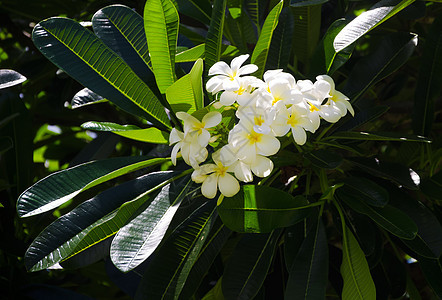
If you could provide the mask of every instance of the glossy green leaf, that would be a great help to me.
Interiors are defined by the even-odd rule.
[[[19,73],[13,70],[5,69],[0,69],[0,89],[2,89],[20,84],[27,80],[27,78]]]
[[[145,2],[144,15],[144,26],[153,69],[158,87],[161,93],[165,93],[167,88],[175,82],[175,60],[179,21],[179,16],[176,8],[171,0],[149,0]]]
[[[357,198],[361,200],[365,203],[377,207],[382,207],[386,205],[389,200],[389,196],[388,191],[374,182],[366,178],[360,177],[347,177],[342,181],[346,184],[341,188],[343,192]]]
[[[289,8],[284,8],[281,13],[279,19],[279,23],[274,31],[269,50],[268,58],[266,64],[266,70],[271,69],[286,69],[289,62],[290,54],[292,46],[292,41],[294,29],[294,23],[293,16]]]
[[[216,205],[215,201],[208,201],[203,204],[183,221],[179,227],[172,233],[160,247],[158,252],[155,253],[147,267],[142,280],[138,288],[135,299],[177,299],[183,287],[191,267],[195,262],[204,243],[207,239],[210,228],[213,222],[216,211]]]
[[[343,227],[343,258],[341,268],[341,273],[344,283],[342,294],[342,300],[348,300],[364,299],[371,300],[376,299],[376,289],[364,254],[355,238],[351,232],[347,227]]]
[[[347,47],[346,49],[339,52],[336,52],[333,46],[334,39],[339,32],[348,22],[344,19],[339,19],[331,24],[315,51],[311,58],[310,63],[310,73],[313,77],[319,74],[332,74],[344,64],[350,57],[353,51],[353,47]]]
[[[321,5],[315,5],[311,6],[291,7],[294,17],[294,32],[292,46],[297,59],[304,63],[308,63],[309,59],[312,55],[315,49],[318,44],[320,32],[320,22],[317,21],[321,18]]]
[[[120,125],[115,123],[107,122],[103,122],[89,121],[82,124],[81,127],[84,129],[98,131],[110,131],[114,132],[127,131],[131,131],[140,130],[142,129],[135,125]]]
[[[222,275],[221,278],[219,278],[216,284],[202,299],[203,300],[225,300],[225,299],[222,293]]]
[[[349,119],[349,120],[336,129],[336,131],[349,131],[368,123],[379,118],[379,117],[385,113],[389,110],[389,106],[376,106],[372,107],[368,107],[358,112],[356,112],[354,117]]]
[[[442,258],[436,259],[418,258],[423,273],[427,281],[437,296],[438,298],[442,298],[442,286],[440,283],[442,280]]]
[[[201,283],[204,277],[208,272],[217,255],[219,254],[223,246],[227,240],[231,233],[231,232],[222,222],[218,217],[209,235],[207,241],[199,254],[197,259],[192,267],[185,284],[180,295],[180,298],[185,299],[190,299],[197,290]]]
[[[184,111],[190,114],[200,109],[204,106],[203,101],[202,75],[203,71],[203,63],[202,59],[198,59],[195,63],[189,74],[187,74],[182,77],[169,87],[166,91],[166,97],[174,112]]]
[[[206,38],[205,47],[205,66],[207,70],[217,62],[221,59],[222,45],[222,40],[227,0],[215,0],[213,3],[211,20],[210,24]]]
[[[95,227],[104,223],[115,216],[115,210],[123,204],[136,198],[144,197],[154,190],[158,189],[163,182],[171,178],[175,174],[172,172],[159,172],[146,175],[135,180],[130,181],[108,190],[81,204],[70,212],[56,220],[44,230],[38,236],[29,247],[25,255],[25,264],[28,270],[33,271],[41,270],[51,266],[70,256],[70,255],[81,239]]]
[[[73,20],[62,18],[51,18],[41,22],[35,26],[32,35],[34,43],[37,47],[46,57],[72,77],[101,96],[106,98],[121,108],[135,115],[143,117],[165,128],[170,128],[170,123],[166,113],[160,102],[146,84],[130,69],[126,63],[91,32]]]
[[[286,269],[290,270],[292,266],[298,252],[305,238],[307,231],[307,221],[310,218],[307,218],[302,221],[297,223],[296,224],[286,228],[284,232],[284,257]]]
[[[320,168],[330,169],[334,169],[338,167],[342,162],[343,160],[341,156],[337,153],[329,150],[321,149],[320,150],[316,150],[306,154],[305,157],[314,165]]]
[[[146,37],[144,30],[143,19],[140,15],[130,8],[122,5],[112,5],[103,8],[96,12],[92,19],[92,25],[95,33],[105,44],[119,55],[139,77],[149,84],[149,81],[154,80],[151,68],[150,59]]]
[[[409,194],[394,187],[389,187],[390,197],[390,204],[400,209],[404,212],[416,223],[418,230],[416,237],[412,240],[401,240],[404,244],[417,253],[422,256],[430,258],[439,258],[442,254],[442,226],[435,214],[422,203],[416,199],[415,199]]]
[[[305,218],[310,212],[310,207],[306,199],[301,196],[294,197],[283,191],[271,187],[250,185],[243,185],[239,193],[230,198],[224,198],[222,202],[218,207],[218,212],[225,225],[234,231],[239,232],[265,233],[271,231],[276,228],[289,226]]]
[[[266,277],[282,230],[277,230],[266,234],[244,234],[229,259],[226,263],[223,275],[222,286],[222,290],[223,294],[226,299],[253,299],[258,292]]]
[[[421,59],[419,75],[415,92],[415,99],[413,109],[413,127],[414,133],[419,134],[428,135],[431,130],[434,117],[434,103],[440,94],[440,87],[442,84],[442,62],[440,58],[442,55],[442,17],[440,14],[434,21],[426,37],[423,53]]]
[[[365,34],[390,18],[415,1],[416,0],[404,0],[400,1],[394,0],[382,0],[377,3],[368,10],[362,13],[341,30],[334,40],[334,47],[337,53],[342,50],[354,42]]]
[[[285,299],[325,299],[326,290],[328,278],[328,251],[327,238],[324,226],[318,214],[313,214],[309,220],[311,225],[305,238],[293,262],[289,271],[289,275],[285,292]]]
[[[176,63],[187,62],[191,62],[195,61],[200,58],[204,58],[205,50],[205,45],[204,43],[194,47],[176,54],[175,61]]]
[[[263,25],[257,42],[251,57],[251,63],[258,66],[258,71],[254,75],[259,78],[261,78],[265,68],[268,57],[271,42],[274,31],[278,23],[279,16],[281,12],[283,5],[283,1],[281,1],[275,5],[268,15]]]
[[[352,71],[342,92],[350,98],[353,104],[357,101],[360,96],[372,85],[394,72],[406,62],[413,52],[417,45],[417,38],[416,34],[399,32],[384,37],[374,52],[360,60],[354,66]]]
[[[440,171],[428,178],[427,178],[421,182],[420,187],[421,191],[427,196],[435,199],[442,200],[442,171]]]
[[[169,159],[163,158],[148,159],[145,157],[139,157],[135,156],[133,157],[113,158],[100,161],[95,161],[86,163],[54,173],[36,183],[21,194],[17,203],[17,212],[20,217],[28,217],[48,211],[57,207],[74,197],[81,192],[92,187],[109,180],[133,171],[167,161]]]
[[[327,139],[340,139],[357,140],[361,140],[368,141],[366,140],[381,141],[393,141],[412,142],[416,142],[431,143],[431,140],[425,137],[421,136],[407,134],[403,134],[395,132],[369,132],[363,131],[365,132],[338,132],[326,138]]]
[[[102,97],[86,87],[75,94],[71,101],[71,108],[74,109],[88,105],[105,102],[108,101]]]
[[[342,200],[351,208],[356,211],[369,217],[380,226],[391,233],[403,239],[412,240],[416,235],[418,230],[417,226],[409,216],[400,210],[390,205],[386,205],[383,207],[377,207],[369,206],[359,198],[354,196],[354,194],[348,194],[343,190],[339,189],[336,194]]]
[[[110,252],[112,261],[117,268],[123,272],[127,272],[135,268],[150,256],[160,243],[175,213],[180,205],[182,200],[186,194],[189,186],[190,181],[186,180],[181,184],[171,183],[163,187],[159,193],[146,209],[126,225],[117,233],[112,242]]]
[[[388,179],[401,185],[409,189],[416,190],[417,186],[412,177],[413,171],[409,168],[401,164],[383,161],[376,158],[355,158],[357,157],[349,158],[345,158],[353,164],[358,168],[372,175],[379,177]]]
[[[212,8],[209,1],[205,0],[176,0],[178,11],[183,14],[201,22],[208,25],[210,22],[212,12]]]

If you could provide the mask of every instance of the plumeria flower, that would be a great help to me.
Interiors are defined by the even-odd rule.
[[[274,105],[281,100],[286,105],[298,103],[302,101],[303,97],[299,89],[296,84],[295,78],[291,74],[283,72],[280,70],[269,70],[264,75],[264,83],[261,87],[262,97],[262,101],[267,101],[270,105]]]
[[[259,79],[253,76],[244,76],[237,79],[239,83],[239,89],[230,91],[225,91],[221,94],[219,102],[224,106],[229,106],[236,102],[240,105],[247,105],[251,103],[253,99],[252,93],[253,89],[257,87],[260,84]]]
[[[221,122],[222,118],[221,113],[214,111],[208,113],[203,117],[202,121],[200,121],[191,115],[184,112],[177,112],[176,117],[184,122],[184,133],[187,137],[187,135],[196,136],[198,144],[202,147],[206,147],[208,145],[211,135],[207,129],[217,126]]]
[[[354,110],[349,101],[349,98],[342,93],[336,90],[335,89],[335,84],[333,80],[330,76],[326,75],[321,75],[316,77],[317,81],[323,81],[327,82],[330,86],[330,97],[328,101],[329,102],[328,104],[336,107],[341,113],[342,117],[346,115],[347,111],[349,111],[353,117],[354,115]]]
[[[244,182],[249,182],[253,181],[253,177],[252,173],[259,177],[267,177],[272,171],[274,166],[272,161],[268,158],[264,156],[260,155],[256,155],[256,156],[252,163],[248,163],[239,160],[236,164],[234,170],[236,178]]]
[[[259,96],[253,98],[257,99],[253,104],[245,106],[240,106],[235,115],[240,119],[240,122],[244,123],[248,127],[252,126],[254,131],[257,133],[267,134],[271,133],[270,127],[275,117],[276,113],[276,109],[272,106],[265,102],[260,101],[259,92],[258,90],[254,94]]]
[[[276,136],[283,136],[287,134],[291,130],[294,139],[297,144],[301,145],[305,144],[307,137],[305,130],[309,131],[314,132],[315,129],[311,121],[307,116],[308,110],[305,106],[299,105],[293,105],[288,109],[284,106],[280,107],[277,117],[272,125],[272,129]]]
[[[197,167],[201,163],[205,161],[208,155],[208,151],[205,147],[201,147],[197,140],[197,136],[195,134],[193,137],[189,135],[187,136],[182,132],[174,128],[173,128],[170,134],[169,139],[169,145],[175,144],[172,150],[171,156],[172,164],[176,165],[177,156],[181,155],[186,163],[194,168]]]
[[[251,122],[240,122],[229,132],[228,142],[234,150],[239,160],[243,160],[247,163],[254,163],[258,154],[260,155],[267,156],[276,154],[279,150],[280,146],[279,140],[270,133],[269,134],[259,133],[254,130]]]
[[[236,57],[232,61],[229,67],[225,62],[221,61],[214,64],[209,70],[208,74],[209,76],[216,75],[208,80],[206,87],[207,91],[213,94],[223,90],[230,91],[236,91],[240,89],[240,83],[238,78],[242,75],[250,74],[258,70],[257,66],[253,64],[248,64],[241,67],[242,64],[248,59],[249,55],[247,54]]]
[[[215,164],[207,164],[195,169],[192,175],[192,179],[197,183],[202,183],[201,190],[202,194],[207,198],[211,199],[215,197],[218,189],[226,197],[231,197],[238,193],[240,188],[238,180],[232,175],[229,173],[234,172],[233,168],[234,164],[228,164],[232,162],[223,160],[220,154],[221,149],[212,154],[212,158]]]

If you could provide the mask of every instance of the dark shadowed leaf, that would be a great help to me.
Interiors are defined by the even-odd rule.
[[[205,66],[207,70],[217,62],[220,60],[222,49],[222,40],[227,0],[215,0],[212,7],[212,14],[210,24],[207,35],[205,45]]]
[[[388,191],[374,182],[366,178],[360,177],[347,177],[342,181],[346,184],[341,188],[345,194],[351,195],[361,200],[367,204],[377,207],[382,207],[386,205],[389,200],[389,196]]]
[[[337,153],[329,150],[321,149],[306,154],[305,157],[314,165],[320,168],[330,169],[334,169],[338,167],[342,162],[343,160],[341,156]]]

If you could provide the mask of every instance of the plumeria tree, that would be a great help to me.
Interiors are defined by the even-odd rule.
[[[72,99],[72,109],[107,101],[120,113],[132,116],[136,124],[90,121],[81,125],[84,130],[113,133],[121,137],[149,144],[149,151],[134,150],[133,155],[92,161],[65,168],[37,182],[22,193],[16,203],[19,217],[29,217],[48,212],[63,206],[71,209],[48,225],[31,243],[25,255],[25,263],[28,271],[79,268],[104,259],[126,293],[137,299],[265,299],[323,299],[327,298],[368,299],[419,298],[425,288],[428,293],[440,298],[442,230],[439,220],[441,182],[439,170],[440,153],[432,141],[434,105],[442,79],[440,71],[431,65],[440,61],[441,21],[438,4],[428,3],[435,21],[426,36],[420,74],[412,79],[416,82],[414,114],[407,127],[384,128],[377,123],[387,116],[388,106],[380,104],[385,90],[398,97],[408,97],[409,85],[387,88],[398,69],[407,65],[418,44],[419,34],[400,24],[426,9],[424,2],[383,0],[371,6],[364,2],[355,4],[344,1],[191,1],[147,0],[142,17],[124,5],[110,5],[96,12],[92,19],[92,29],[71,19],[59,17],[49,18],[35,25],[32,36],[35,46],[54,64],[85,87]],[[424,288],[415,282],[412,270],[416,263],[425,276]],[[123,281],[131,280],[130,289]]]

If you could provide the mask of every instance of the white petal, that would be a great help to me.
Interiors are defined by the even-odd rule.
[[[230,173],[226,173],[222,176],[219,176],[218,179],[219,188],[221,193],[226,197],[231,197],[238,193],[240,189],[240,187],[239,183],[236,178],[229,174]]]
[[[324,99],[330,97],[331,86],[330,83],[324,80],[319,80],[314,83],[314,85],[315,89],[318,94],[320,98]]]
[[[322,105],[320,112],[320,116],[328,122],[332,123],[336,123],[341,117],[341,113],[329,105],[324,105],[323,107]]]
[[[244,182],[249,182],[253,181],[253,176],[249,165],[245,164],[244,162],[238,161],[238,162],[235,166],[234,172],[236,177],[240,180]]]
[[[192,180],[197,183],[201,183],[207,178],[208,174],[213,172],[215,170],[216,166],[217,165],[211,164],[205,164],[207,165],[203,165],[198,168],[194,170],[191,176]]]
[[[307,137],[305,130],[301,127],[299,126],[295,126],[297,127],[292,127],[292,131],[293,137],[295,141],[298,145],[301,145],[305,144]]]
[[[223,81],[223,89],[227,91],[235,91],[239,90],[241,86],[239,81],[238,81],[237,78],[233,79],[234,80],[228,79]]]
[[[222,114],[216,111],[213,111],[208,113],[203,117],[202,122],[204,124],[204,128],[211,128],[216,126],[221,122],[222,118]]]
[[[220,61],[216,63],[209,69],[208,76],[217,75],[230,75],[231,73],[231,69],[225,62],[221,61]]]
[[[177,118],[183,121],[183,122],[187,122],[191,124],[197,123],[197,124],[201,122],[194,117],[187,113],[183,112],[177,112],[176,114]]]
[[[335,84],[332,78],[328,75],[320,75],[316,77],[316,80],[323,80],[329,83],[331,88],[330,89],[332,92],[335,91]]]
[[[177,128],[173,128],[171,131],[169,138],[169,145],[171,145],[180,141],[184,138],[184,134],[176,129]]]
[[[268,158],[263,156],[258,155],[256,158],[255,163],[251,165],[252,170],[255,175],[261,177],[267,177],[272,171],[274,166],[272,161]]]
[[[258,66],[257,66],[253,64],[247,64],[239,69],[237,73],[237,76],[246,74],[250,74],[256,72],[258,70]]]
[[[224,106],[229,106],[233,104],[236,100],[238,96],[235,92],[231,91],[226,91],[221,94],[219,102],[220,103]]]
[[[238,71],[243,63],[248,59],[249,55],[247,54],[243,55],[241,55],[232,59],[231,64],[230,63],[232,72],[234,73]]]
[[[208,145],[210,138],[211,137],[209,132],[208,131],[203,129],[200,135],[198,135],[198,142],[201,147],[206,147]]]
[[[262,135],[261,138],[260,142],[256,143],[257,148],[259,149],[258,154],[260,154],[266,156],[273,155],[277,153],[279,151],[280,147],[280,143],[278,139],[270,135]]]
[[[255,161],[254,160],[256,156],[256,148],[255,144],[251,144],[247,142],[242,145],[241,145],[236,149],[238,149],[236,153],[238,158],[241,160],[251,161]]]
[[[176,144],[173,148],[171,154],[171,158],[172,162],[176,167],[176,162],[178,151],[179,151],[181,147],[181,143]]]
[[[217,192],[217,187],[218,175],[214,174],[211,174],[206,178],[202,184],[201,189],[202,194],[207,198],[212,199],[216,196]]]
[[[206,90],[211,93],[214,94],[222,90],[223,88],[223,83],[226,78],[225,76],[216,76],[209,79],[206,84]]]
[[[233,164],[238,161],[236,154],[231,146],[232,145],[227,144],[220,149],[219,154],[219,160],[223,165],[224,166],[229,166]]]

